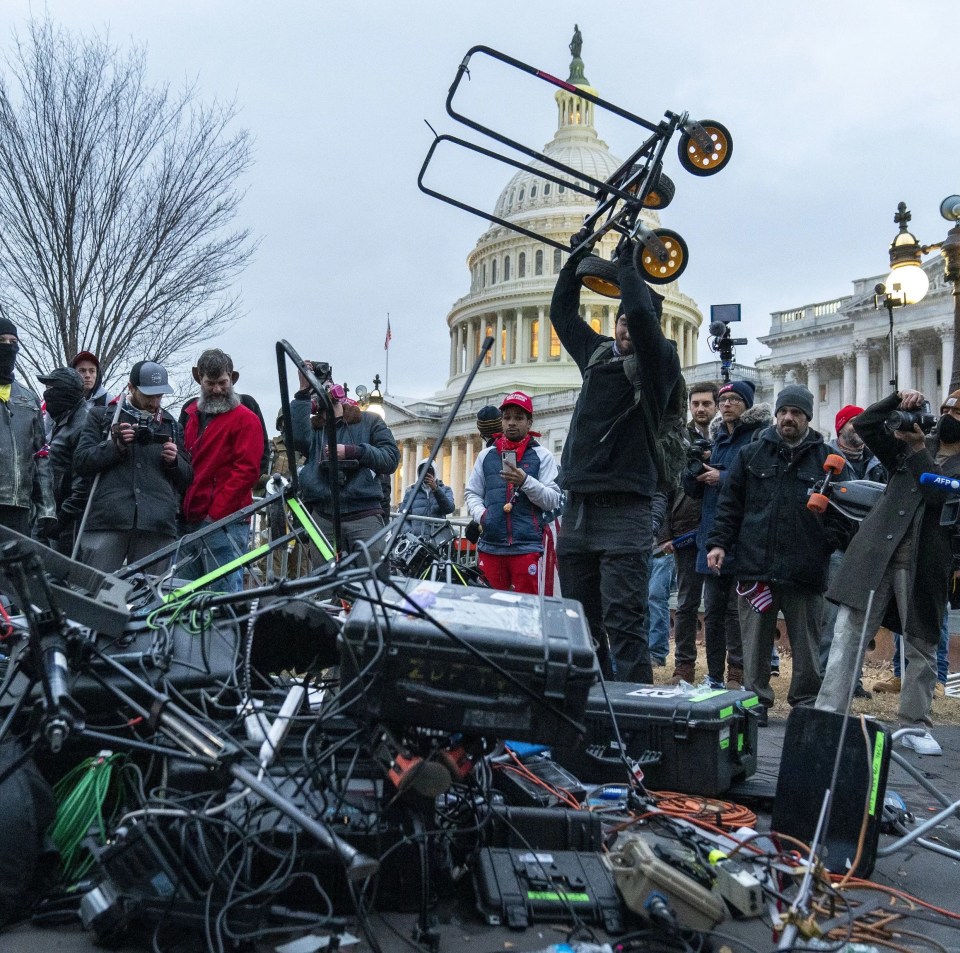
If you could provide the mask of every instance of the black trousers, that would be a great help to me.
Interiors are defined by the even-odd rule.
[[[688,664],[695,665],[697,658],[697,621],[704,588],[704,577],[697,572],[696,563],[698,550],[695,544],[676,550],[674,554],[677,568],[677,605],[674,630],[676,664]]]
[[[743,653],[736,587],[736,578],[731,575],[704,575],[704,622],[708,675],[713,681],[724,682],[725,662],[730,668],[743,669]]]
[[[620,494],[570,494],[563,516],[557,547],[559,574],[563,596],[582,603],[606,675],[619,681],[652,683],[653,675],[644,623],[647,609],[650,542],[652,533],[649,497]]]

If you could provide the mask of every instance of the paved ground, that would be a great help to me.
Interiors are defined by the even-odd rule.
[[[921,898],[931,905],[960,913],[960,863],[929,850],[911,845],[888,857],[879,858],[872,879],[883,888],[890,888]],[[471,908],[458,911],[441,925],[440,953],[462,953],[465,948],[477,953],[535,950],[563,940],[563,934],[542,925],[518,934],[480,924]],[[23,925],[0,935],[0,953],[77,953],[97,949],[91,937],[73,926],[47,930]],[[942,792],[953,801],[960,800],[960,726],[940,726],[936,733],[945,751],[941,758],[921,758],[909,751],[904,754]],[[781,758],[785,723],[772,720],[770,727],[760,732],[759,769],[752,785],[756,789],[775,787]],[[773,949],[769,931],[757,921],[728,921],[722,925],[725,936],[717,949],[725,948],[734,953]],[[930,818],[941,807],[931,795],[894,763],[890,770],[888,789],[898,791],[917,818]],[[960,951],[960,931],[918,919],[908,927],[923,936],[901,944],[900,949]],[[384,953],[395,953],[412,948],[403,938],[409,937],[413,919],[401,916],[388,917],[395,934],[382,919],[374,925]],[[952,849],[960,849],[960,818],[955,814],[933,831],[929,838]],[[761,812],[759,827],[769,824],[769,812]],[[140,950],[146,947],[126,946],[122,950]],[[882,836],[881,847],[893,839]]]

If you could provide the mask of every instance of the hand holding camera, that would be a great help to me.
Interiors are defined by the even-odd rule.
[[[921,392],[914,390],[901,390],[900,395],[900,404],[899,409],[890,413],[887,417],[884,424],[886,430],[913,449],[918,450],[924,446],[926,434],[930,433],[936,427],[937,417],[932,414],[930,405]]]

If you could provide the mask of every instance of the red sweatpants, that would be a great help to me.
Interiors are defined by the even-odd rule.
[[[534,553],[503,555],[479,552],[478,566],[491,587],[502,590],[514,590],[521,593],[538,594],[538,566],[540,554]]]

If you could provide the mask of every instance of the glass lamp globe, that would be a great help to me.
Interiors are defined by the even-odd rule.
[[[914,262],[907,262],[894,267],[887,278],[885,284],[886,292],[904,304],[914,304],[923,299],[929,287],[929,279],[924,270]]]

